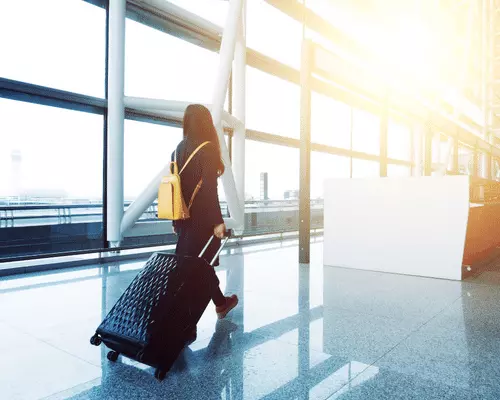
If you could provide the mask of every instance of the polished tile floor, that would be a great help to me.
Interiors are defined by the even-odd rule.
[[[0,282],[0,399],[19,399],[183,399],[319,399],[500,399],[500,262],[494,262],[481,274],[465,282],[457,282],[328,267],[322,266],[322,243],[312,244],[312,262],[310,267],[297,265],[297,243],[287,242],[237,249],[224,256],[218,274],[224,290],[240,295],[240,305],[225,320],[217,322],[213,306],[209,306],[198,327],[198,340],[183,352],[167,378],[161,383],[154,379],[152,369],[125,358],[114,364],[107,360],[104,346],[97,348],[89,344],[90,337],[101,320],[143,265],[143,261],[4,278]]]

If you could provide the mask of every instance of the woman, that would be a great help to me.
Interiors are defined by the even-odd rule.
[[[185,112],[183,122],[183,138],[172,155],[172,161],[176,153],[178,166],[180,170],[189,156],[198,146],[206,141],[211,142],[200,149],[181,174],[183,199],[190,199],[196,186],[202,179],[202,185],[195,198],[190,210],[190,219],[174,221],[173,228],[178,237],[176,254],[184,256],[198,256],[211,236],[216,235],[203,257],[210,262],[217,251],[226,232],[226,227],[223,220],[218,197],[217,186],[218,177],[225,173],[217,133],[209,110],[201,105],[189,105]],[[222,319],[239,303],[236,295],[225,297],[218,286],[212,295],[218,317]],[[219,265],[217,260],[215,265]]]

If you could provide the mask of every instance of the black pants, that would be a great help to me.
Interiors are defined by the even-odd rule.
[[[205,246],[207,242],[213,235],[213,227],[206,227],[194,226],[188,221],[182,221],[181,223],[177,222],[176,227],[178,238],[176,249],[176,254],[183,256],[191,256],[198,257],[200,252]],[[209,247],[206,251],[203,257],[207,262],[211,262],[212,259],[217,252],[221,244],[221,240],[214,237]],[[226,302],[225,297],[218,286],[215,286],[212,291],[212,300],[216,306],[223,306]],[[214,265],[218,265],[218,258],[214,264]]]

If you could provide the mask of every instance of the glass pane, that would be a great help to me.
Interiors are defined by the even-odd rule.
[[[145,97],[183,101],[206,103],[212,103],[212,94],[218,66],[218,54],[152,28],[128,19],[126,25],[126,48],[125,93],[130,96]]]
[[[459,174],[466,175],[472,175],[473,171],[474,163],[474,155],[473,150],[469,148],[464,146],[459,146],[459,153],[458,157],[459,169]]]
[[[308,0],[305,1],[307,8],[309,8],[315,13],[326,19],[329,23],[338,28],[344,28],[353,22],[352,1],[348,0],[344,1],[337,1],[333,2],[329,0]]]
[[[364,110],[355,109],[353,112],[353,130],[352,134],[353,150],[356,151],[379,155],[380,153],[380,121],[379,117]]]
[[[126,120],[125,125],[124,187],[125,203],[127,205],[138,197],[149,183],[153,177],[159,173],[171,159],[171,155],[182,138],[182,129],[162,125]],[[165,231],[165,227],[157,227],[148,234],[136,237],[127,237],[123,245],[152,244],[165,244],[176,240],[174,236],[166,236],[171,231]],[[156,202],[141,215],[140,221],[157,220],[157,204]],[[224,199],[224,193],[222,184],[219,180],[219,198],[223,215],[227,215]]]
[[[169,162],[172,153],[182,138],[182,129],[149,123],[125,120],[125,136],[124,173],[125,177],[124,188],[125,199],[127,202],[133,200],[137,197],[156,174]]]
[[[407,166],[389,164],[387,167],[387,176],[390,177],[407,177],[411,176],[411,168]]]
[[[434,171],[441,170],[444,166],[447,171],[452,171],[454,167],[453,165],[454,149],[453,140],[443,135],[434,135],[432,143],[432,157],[433,167]],[[460,162],[461,154],[459,151],[459,171],[460,169]],[[473,164],[471,162],[470,167],[471,174],[472,172]],[[467,172],[459,172],[460,174],[465,173]],[[462,156],[462,162],[464,159]]]
[[[302,24],[288,16],[278,9],[269,4],[264,1],[253,0],[247,2],[247,46],[276,60],[298,69],[300,68],[302,34]]]
[[[477,161],[478,165],[477,170],[477,175],[480,177],[485,177],[485,172],[486,174],[485,168],[488,162],[488,157],[486,153],[480,151],[477,155]]]
[[[492,179],[498,181],[500,181],[500,159],[496,158],[494,158],[492,162]]]
[[[299,178],[299,149],[246,140],[246,160],[245,183],[246,201],[245,224],[245,235],[294,231],[298,230],[298,200]],[[264,187],[263,173],[267,173],[268,200],[263,199]]]
[[[380,167],[379,162],[369,160],[357,159],[352,159],[352,178],[369,178],[380,177]]]
[[[103,116],[9,100],[0,99],[0,165],[0,210],[0,257],[17,256],[37,253],[56,252],[103,247],[102,223],[103,155]]]
[[[247,66],[246,106],[246,120],[247,128],[288,137],[298,138],[300,135],[300,90],[299,86],[286,81],[253,68]]]
[[[326,153],[312,152],[311,159],[311,199],[324,199],[324,181],[329,178],[350,178],[350,158]]]
[[[245,182],[246,200],[259,200],[261,191],[260,186],[261,173],[268,172],[268,187],[269,199],[274,200],[283,200],[285,197],[285,193],[299,190],[299,149],[286,147],[248,140],[246,140],[246,160]]]
[[[341,148],[350,149],[351,143],[351,108],[347,105],[331,98],[312,91],[311,101],[312,105],[311,116],[311,138],[312,142]]]
[[[105,10],[81,0],[55,0],[49,1],[31,0],[3,1],[0,16],[0,37],[4,38],[0,43],[0,52],[2,60],[0,64],[0,76],[11,79],[104,98],[105,50]]]
[[[169,2],[179,6],[185,9],[194,14],[198,15],[203,18],[209,21],[222,27],[224,26],[227,15],[229,2],[225,1],[217,0],[168,0]]]
[[[330,51],[336,53],[339,51],[338,48],[338,43],[337,45],[333,42],[324,36],[312,29],[308,27],[307,26],[305,33],[305,38],[308,39],[312,40],[313,42]]]
[[[389,158],[402,160],[407,161],[411,161],[411,131],[409,127],[395,122],[393,121],[389,121],[388,129],[387,148]]]

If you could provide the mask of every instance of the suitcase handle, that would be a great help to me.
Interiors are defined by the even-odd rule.
[[[211,261],[210,264],[212,266],[217,258],[230,237],[231,237],[232,232],[230,229],[226,231],[224,238],[222,241],[221,245]],[[202,258],[212,241],[215,236],[216,235],[212,235],[200,253],[198,257]]]

